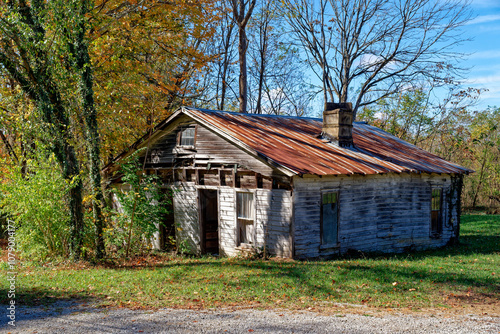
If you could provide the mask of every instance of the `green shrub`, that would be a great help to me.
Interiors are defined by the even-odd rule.
[[[49,256],[69,256],[69,213],[65,197],[71,185],[66,183],[62,177],[53,155],[46,156],[42,154],[39,159],[28,160],[26,164],[27,172],[23,174],[19,166],[10,166],[0,186],[0,207],[16,224],[16,239],[20,256],[33,259],[43,259]]]
[[[167,212],[166,207],[167,196],[163,195],[160,187],[161,181],[157,175],[148,175],[142,170],[138,159],[135,155],[122,165],[120,171],[123,183],[121,187],[117,187],[112,190],[118,202],[113,211],[114,218],[112,222],[105,232],[107,246],[110,251],[114,252],[123,253],[127,256],[134,254],[139,254],[152,248],[152,240],[154,233],[159,231],[160,226],[164,224],[163,220]]]

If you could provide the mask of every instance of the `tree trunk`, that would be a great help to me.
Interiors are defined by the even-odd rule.
[[[258,91],[258,95],[256,105],[256,113],[262,114],[262,99],[263,93],[264,79],[266,67],[266,59],[265,59],[267,51],[267,25],[261,32],[261,39],[263,39],[262,47],[260,51],[260,65],[259,72]]]
[[[230,54],[229,54],[231,39],[232,32],[234,28],[234,23],[231,23],[228,29],[227,35],[225,37],[224,44],[224,55],[223,62],[222,66],[223,66],[221,81],[222,81],[221,94],[219,110],[224,110],[225,101],[227,88],[228,87],[227,80],[229,66],[230,60]]]
[[[74,147],[69,144],[69,140],[66,138],[59,138],[54,141],[54,146],[52,150],[62,170],[62,175],[67,184],[70,184],[68,203],[70,214],[69,228],[70,240],[70,257],[74,260],[80,259],[83,240],[83,235],[82,233],[84,229],[82,197],[83,187],[82,181],[80,177],[80,170],[79,165]]]
[[[258,96],[256,104],[256,113],[261,114],[262,114],[262,105],[263,85],[265,69],[264,60],[262,57],[261,62],[262,60],[261,66],[259,72],[258,94]]]
[[[246,62],[247,40],[246,31],[245,27],[240,27],[239,30],[239,48],[238,46],[239,56],[240,71],[239,78],[239,113],[247,113],[247,66]]]
[[[89,150],[90,172],[91,185],[92,189],[92,201],[96,251],[96,259],[102,259],[105,254],[104,240],[103,236],[104,220],[102,213],[102,206],[104,203],[104,199],[101,182],[100,165],[100,142],[97,119],[97,113],[94,100],[93,83],[92,68],[85,35],[86,29],[85,15],[88,10],[87,1],[83,0],[81,10],[81,21],[80,28],[76,43],[77,55],[77,62],[78,70],[81,71],[80,86],[83,103],[83,108],[85,116],[87,149]]]
[[[83,231],[84,229],[82,196],[83,186],[80,174],[80,168],[75,149],[71,143],[75,141],[71,131],[66,131],[69,127],[70,123],[59,92],[53,83],[49,74],[44,69],[38,73],[39,77],[38,82],[44,83],[44,86],[38,86],[38,95],[36,101],[39,109],[45,122],[54,125],[54,135],[52,151],[55,155],[56,159],[61,166],[63,177],[70,186],[68,202],[70,211],[70,220],[69,224],[70,232],[70,255],[74,261],[80,259],[83,242]]]
[[[251,0],[247,2],[243,0],[231,0],[233,15],[233,19],[236,23],[238,27],[239,39],[239,43],[238,47],[240,68],[239,81],[239,112],[243,113],[247,113],[247,72],[246,55],[248,43],[246,32],[246,26],[251,16],[257,0]],[[245,9],[248,3],[248,10]]]
[[[4,134],[2,129],[0,129],[0,137],[2,140],[6,148],[9,155],[14,163],[18,164],[19,162],[19,161],[15,152],[9,142],[7,138]]]
[[[76,176],[77,178],[71,187],[69,193],[70,225],[70,256],[75,260],[80,259],[83,240],[83,235],[82,233],[84,229],[83,214],[82,195],[83,187],[81,179],[74,173],[80,169],[74,166],[77,161],[73,151],[68,154],[68,164],[71,165],[67,170],[63,172],[63,176],[66,181],[71,181]]]
[[[225,99],[227,87],[227,71],[228,65],[226,61],[225,62],[223,65],[222,82],[221,92],[220,105],[220,110],[224,110]]]

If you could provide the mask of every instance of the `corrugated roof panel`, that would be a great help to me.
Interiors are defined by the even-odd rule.
[[[343,148],[330,143],[321,138],[322,124],[322,119],[235,113],[192,108],[183,108],[183,112],[187,114],[200,122],[229,136],[236,141],[245,145],[278,164],[298,174],[332,175],[351,174],[374,174],[394,172],[399,173],[405,172],[428,173],[468,173],[472,171],[447,161],[406,142],[375,127],[362,123],[353,123],[353,134],[354,148]]]

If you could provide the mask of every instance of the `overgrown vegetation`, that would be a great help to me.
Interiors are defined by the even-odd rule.
[[[17,229],[18,251],[21,257],[42,260],[48,257],[69,256],[69,212],[64,198],[72,184],[66,183],[56,166],[54,155],[46,152],[44,156],[35,156],[28,160],[23,169],[12,165],[8,170],[8,176],[0,185],[0,206],[4,212],[10,213],[8,218],[16,222]]]
[[[369,256],[312,262],[247,260],[235,258],[174,258],[166,256],[150,256],[106,266],[94,267],[83,264],[65,267],[22,262],[18,279],[18,301],[23,304],[38,304],[64,298],[78,298],[94,300],[103,305],[149,308],[169,307],[206,308],[221,306],[306,308],[337,310],[338,302],[382,308],[408,308],[416,310],[431,307],[460,308],[472,306],[468,311],[480,310],[479,305],[488,306],[498,313],[500,296],[500,216],[469,215],[463,217],[461,244],[450,248],[408,254]],[[2,276],[1,297],[0,302],[6,302],[6,281]]]
[[[151,174],[146,174],[141,168],[139,159],[136,154],[129,160],[121,165],[120,172],[122,175],[123,186],[120,188],[113,188],[113,193],[118,199],[119,207],[112,211],[114,217],[106,230],[106,240],[108,245],[113,253],[128,256],[132,254],[136,255],[148,250],[152,249],[152,239],[155,232],[159,232],[160,227],[164,224],[163,220],[167,212],[167,205],[168,197],[163,195],[160,188],[161,180],[157,175]]]

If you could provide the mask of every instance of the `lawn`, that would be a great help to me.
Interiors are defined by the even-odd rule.
[[[344,258],[328,261],[308,261],[249,260],[229,258],[173,258],[165,255],[148,257],[113,266],[94,266],[87,264],[68,266],[35,266],[21,265],[17,279],[16,303],[45,304],[53,300],[71,298],[90,299],[104,305],[138,308],[180,307],[187,308],[207,308],[227,306],[260,307],[264,308],[275,307],[294,309],[334,309],[347,304],[363,305],[381,309],[407,309],[416,310],[434,308],[488,309],[489,314],[500,315],[500,216],[486,215],[463,215],[460,245],[438,250],[392,255],[369,255],[357,258]],[[0,303],[7,303],[7,264],[2,262]]]

